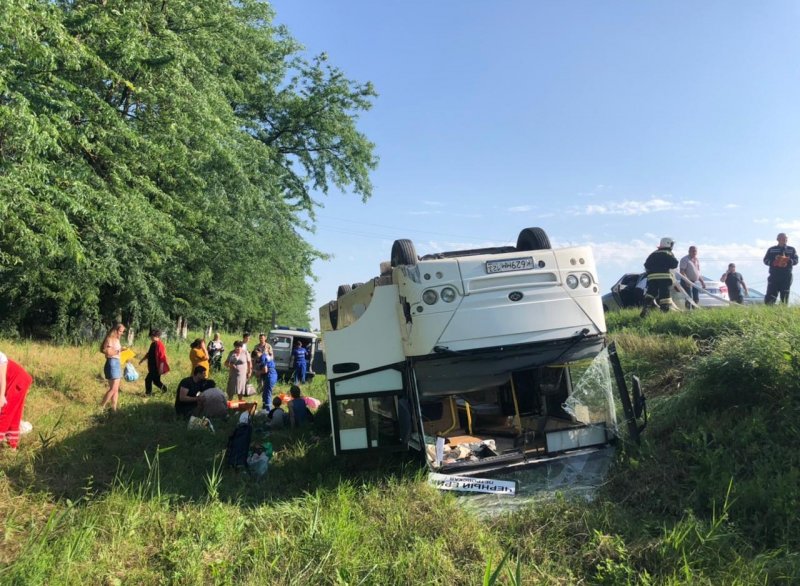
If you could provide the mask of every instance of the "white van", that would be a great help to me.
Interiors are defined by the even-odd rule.
[[[462,474],[541,462],[575,451],[602,448],[618,435],[612,388],[618,386],[631,433],[639,434],[635,416],[644,404],[636,384],[633,409],[613,346],[607,346],[605,321],[592,252],[589,247],[551,248],[546,232],[536,227],[521,230],[516,246],[428,254],[418,258],[411,240],[395,240],[389,262],[382,263],[380,275],[356,287],[340,286],[336,299],[320,307],[335,454],[414,448],[424,453],[432,470]]]
[[[300,328],[292,328],[281,326],[277,326],[269,331],[267,338],[273,349],[274,359],[279,378],[291,378],[293,373],[291,354],[296,340],[300,340],[303,346],[309,348],[311,354],[308,365],[307,382],[314,378],[314,366],[320,362],[314,358],[319,356],[319,347],[320,341],[317,335],[309,330]]]

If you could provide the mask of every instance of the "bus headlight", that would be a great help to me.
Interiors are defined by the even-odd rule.
[[[567,276],[566,281],[567,286],[572,289],[576,289],[577,288],[579,283],[578,279],[575,275],[571,274]]]
[[[422,296],[422,299],[426,304],[431,305],[435,304],[439,298],[435,290],[430,289],[425,291]]]
[[[580,276],[580,284],[585,288],[587,288],[591,286],[592,280],[591,276],[587,273],[582,273]]]
[[[450,287],[446,287],[441,290],[441,299],[445,302],[449,303],[453,302],[456,298],[456,290]]]

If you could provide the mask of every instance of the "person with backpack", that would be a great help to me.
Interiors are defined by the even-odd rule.
[[[168,391],[167,387],[161,380],[161,376],[168,373],[170,369],[168,364],[165,346],[160,338],[162,333],[159,329],[151,329],[149,333],[151,344],[146,354],[139,362],[139,364],[147,360],[148,373],[145,379],[145,396],[151,396],[153,384],[164,393]]]

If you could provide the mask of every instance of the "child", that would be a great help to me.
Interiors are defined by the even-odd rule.
[[[285,411],[281,408],[282,402],[281,397],[275,397],[272,401],[273,408],[269,411],[268,415],[269,425],[271,429],[282,429],[286,427],[288,416]]]
[[[301,391],[300,387],[296,385],[292,385],[290,389],[290,394],[292,398],[289,402],[289,415],[292,428],[302,427],[307,423],[313,422],[313,415],[309,409],[305,401],[301,396]]]

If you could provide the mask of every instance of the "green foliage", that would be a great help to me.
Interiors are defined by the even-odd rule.
[[[657,371],[668,366],[682,372],[679,386],[660,389],[640,451],[626,449],[591,502],[555,493],[506,514],[479,516],[453,495],[434,492],[417,463],[401,458],[332,458],[329,438],[319,428],[270,434],[275,453],[266,477],[258,483],[219,465],[233,421],[220,425],[216,433],[187,432],[184,421],[174,421],[171,396],[141,397],[143,383],[124,383],[119,413],[100,416],[95,405],[103,393],[102,358],[95,348],[58,348],[44,344],[2,342],[3,349],[29,367],[37,378],[25,409],[38,437],[24,436],[16,455],[0,449],[0,583],[72,583],[465,584],[790,584],[800,583],[800,532],[795,513],[800,502],[798,440],[800,311],[789,307],[752,313],[712,313],[707,317],[648,318],[643,325],[614,332],[626,364],[646,368],[647,381],[668,383]],[[186,342],[170,342],[167,348],[175,368],[166,378],[171,389],[188,369]],[[719,320],[723,333],[703,339],[675,333],[696,328],[698,319]],[[303,392],[324,399],[325,378],[317,377]]]
[[[641,464],[615,488],[627,493],[633,505],[654,514],[680,515],[688,508],[701,516],[714,516],[715,504],[732,487],[725,506],[726,519],[758,543],[796,548],[800,545],[800,532],[794,511],[800,502],[800,457],[794,448],[800,435],[796,415],[800,409],[800,312],[795,308],[780,307],[724,312],[694,312],[651,322],[653,328],[677,336],[677,332],[696,331],[697,324],[720,324],[715,335],[699,346],[695,356],[673,354],[677,364],[683,366],[686,385],[681,394],[672,389],[670,399],[656,403],[651,427],[645,436],[645,444],[638,459]],[[654,485],[663,488],[655,493],[650,489]],[[690,323],[680,324],[682,316]]]
[[[310,228],[300,214],[314,215],[311,190],[327,191],[329,185],[349,188],[365,199],[372,193],[368,173],[376,164],[372,144],[356,129],[357,113],[370,107],[375,94],[370,84],[355,84],[321,56],[309,62],[300,57],[300,46],[274,20],[270,5],[256,1],[201,0],[197,2],[13,0],[0,4],[0,296],[7,300],[0,310],[0,330],[67,339],[119,318],[133,326],[145,327],[181,315],[200,326],[211,322],[233,328],[270,323],[274,311],[287,323],[306,325],[311,296],[307,282],[312,261],[322,254],[305,243],[298,230]]]

